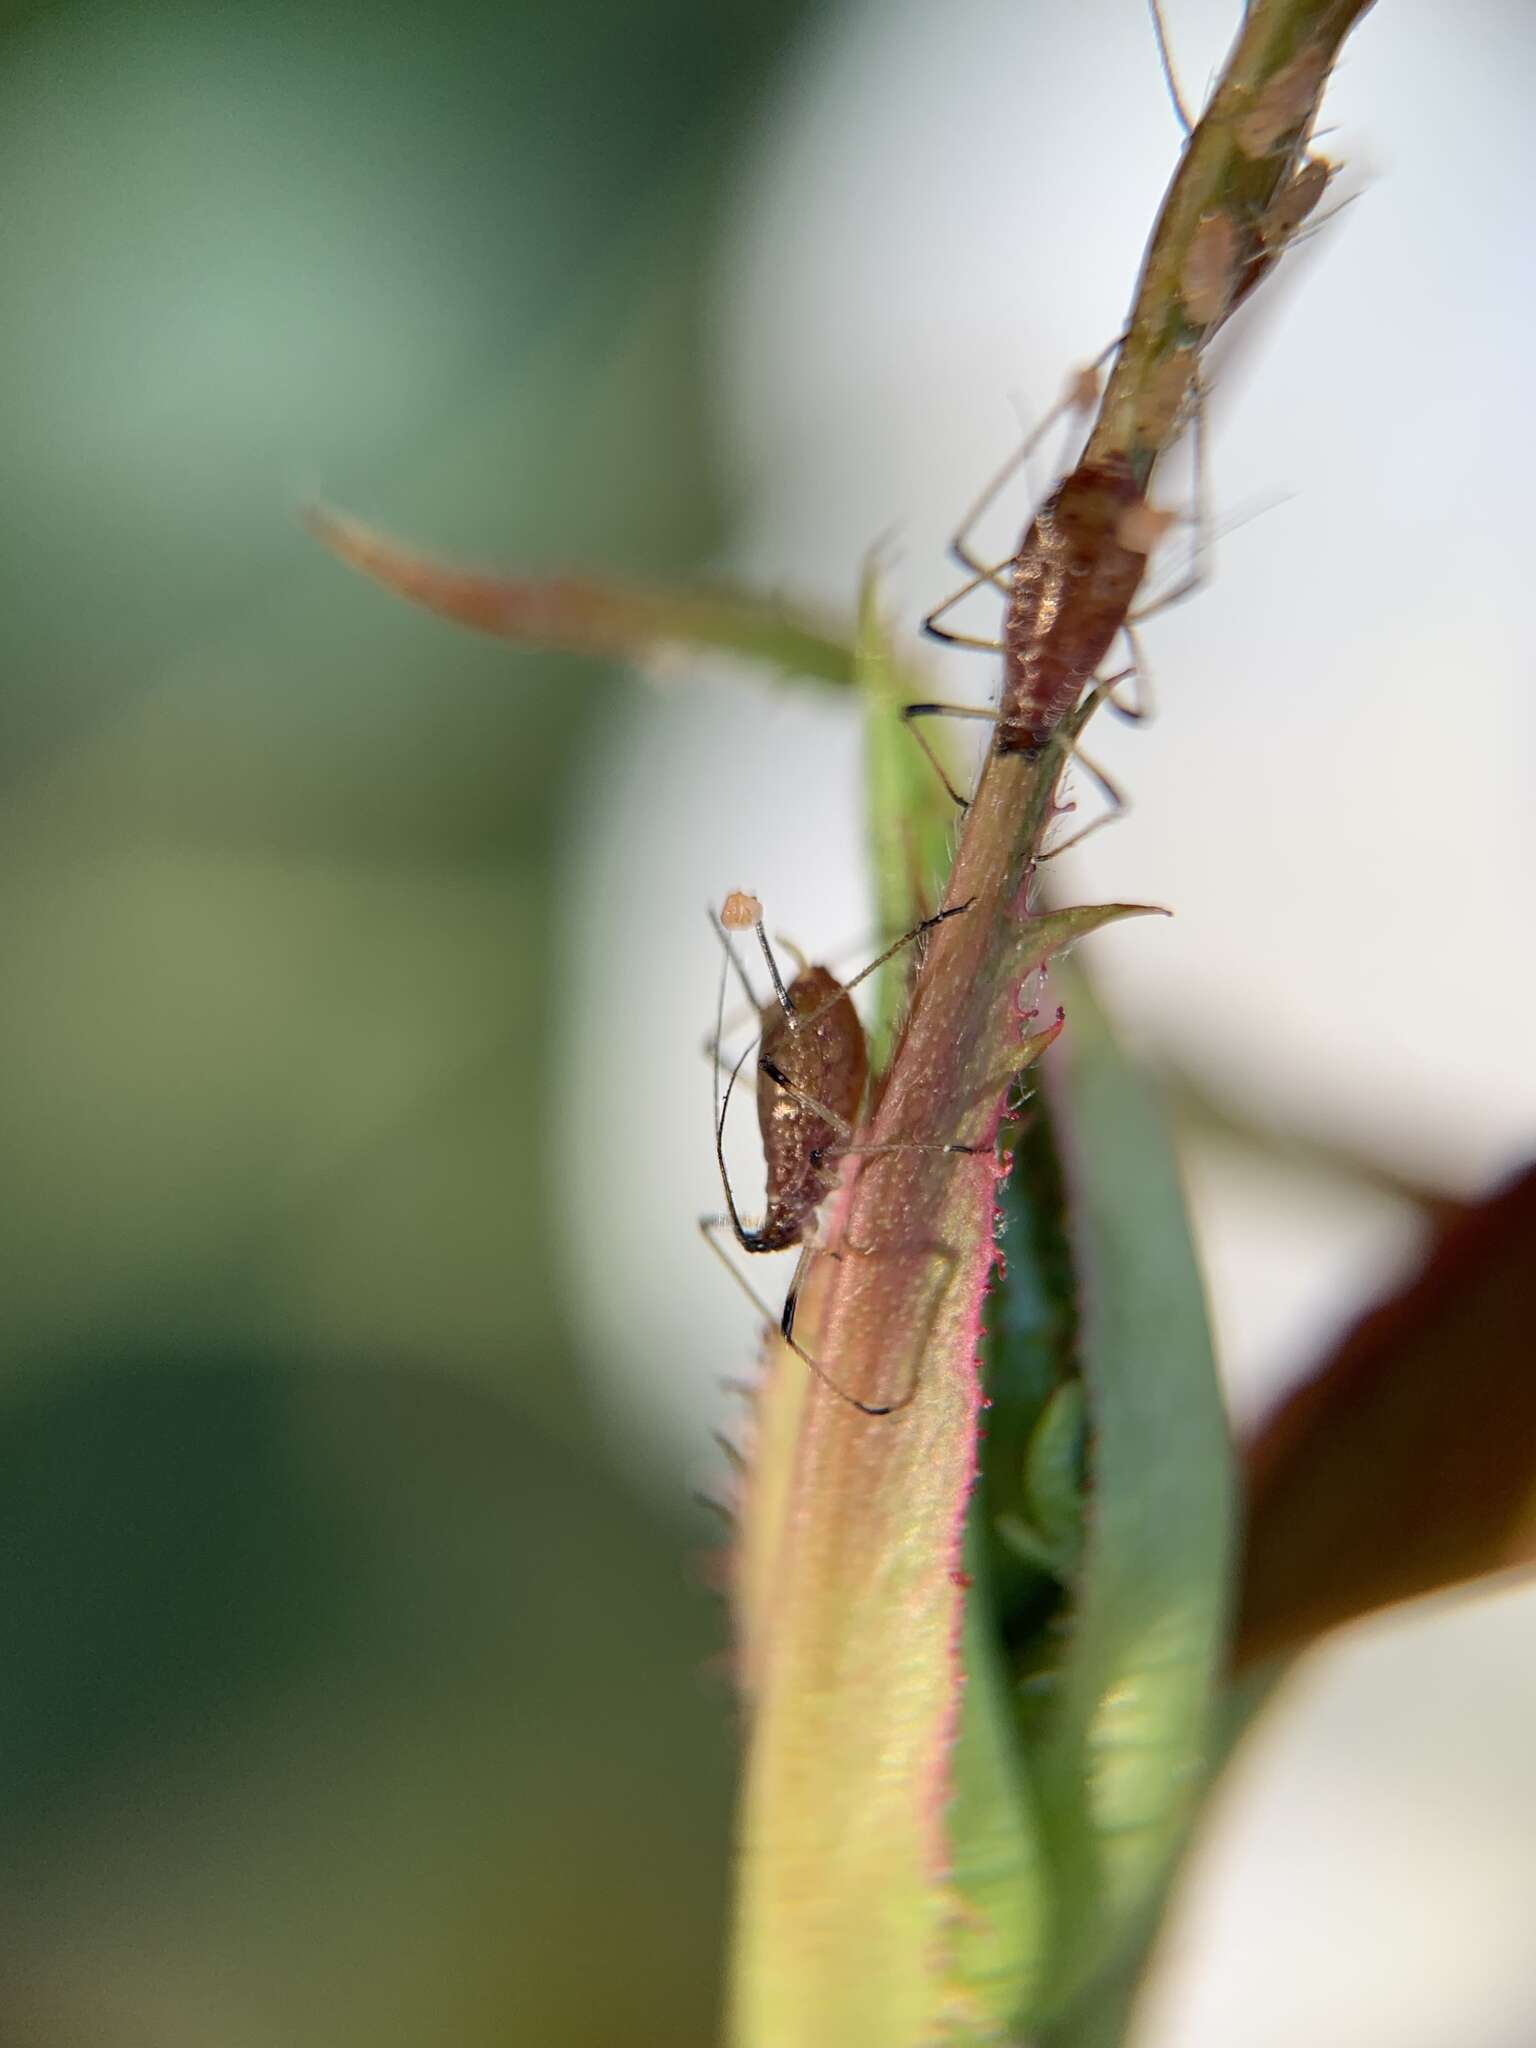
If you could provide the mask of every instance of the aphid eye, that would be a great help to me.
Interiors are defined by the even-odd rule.
[[[809,1154],[809,1161],[813,1169],[819,1169],[822,1163],[823,1157],[822,1147],[814,1147]]]

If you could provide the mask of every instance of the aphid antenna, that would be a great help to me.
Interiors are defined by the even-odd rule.
[[[758,1233],[746,1230],[737,1207],[724,1155],[724,1135],[730,1100],[742,1067],[758,1042],[755,1037],[739,1054],[730,1070],[723,1092],[720,1081],[723,1059],[720,1049],[724,1026],[724,997],[727,969],[723,959],[718,991],[715,1042],[715,1056],[712,1067],[714,1140],[720,1179],[729,1214],[727,1218],[738,1241],[749,1251]],[[735,957],[722,925],[711,911],[711,922],[721,937],[727,959],[734,961]]]
[[[878,953],[814,1009],[804,1012],[797,1010],[783,982],[762,918],[760,904],[753,927],[774,978],[775,990],[791,1029],[802,1030],[815,1023],[843,998],[855,990],[905,947],[924,938],[932,929],[970,908],[974,898],[968,898],[964,903],[946,907],[921,920]],[[798,947],[780,937],[779,943],[794,955],[804,972],[807,964]],[[745,1054],[733,1070],[738,1074]]]
[[[729,1213],[728,1220],[739,1243],[748,1251],[763,1249],[760,1231],[750,1231],[744,1226],[735,1201],[724,1154],[724,1134],[730,1099],[742,1067],[756,1045],[755,1040],[740,1053],[732,1068],[722,1096],[719,1086],[719,1065],[715,1070],[715,1148],[722,1187]]]
[[[956,594],[956,599],[987,582],[1006,595],[1009,587],[1001,578],[1016,558],[1012,554],[989,566],[978,558],[971,546],[972,531],[1021,468],[1029,461],[1059,419],[1088,414],[1097,402],[1100,370],[1126,339],[1124,331],[1114,337],[1088,365],[1073,373],[1056,403],[1043,415],[978,494],[948,545],[952,557],[972,574],[973,581]]]
[[[1069,386],[1066,403],[1053,409],[1053,417],[1065,419],[1063,437],[1053,465],[1052,475],[1064,474],[1073,467],[1080,454],[1087,414],[1098,395],[1097,369],[1087,369],[1079,375],[1093,380],[1091,393],[1087,398],[1077,399],[1077,379]],[[1044,437],[1032,428],[1033,409],[1022,391],[1013,390],[1009,397],[1020,435],[1030,444],[1028,453],[1021,445],[1016,466],[1023,469],[1027,497],[1032,506],[1043,497],[1033,459]]]
[[[1186,138],[1192,133],[1194,123],[1182,94],[1178,83],[1159,0],[1149,0],[1149,8],[1160,68],[1176,118]]]

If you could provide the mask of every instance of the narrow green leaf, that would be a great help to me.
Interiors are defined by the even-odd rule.
[[[676,650],[709,650],[763,663],[788,674],[845,686],[855,681],[855,655],[846,632],[809,612],[724,587],[671,590],[588,577],[513,578],[478,572],[436,561],[388,538],[367,524],[330,508],[310,507],[304,515],[308,530],[340,559],[403,598],[450,621],[518,643],[608,657],[625,657],[641,663]]]
[[[901,662],[880,607],[879,562],[873,554],[866,562],[860,589],[855,669],[864,712],[866,800],[881,947],[891,943],[937,907],[951,860],[956,806],[901,714],[907,704],[932,696],[923,678]],[[910,984],[913,962],[909,956],[888,962],[878,975],[871,1033],[871,1065],[876,1075],[884,1071]],[[940,741],[929,739],[948,773],[950,764]]]
[[[1232,1461],[1199,1276],[1168,1136],[1147,1082],[1119,1051],[1085,983],[1069,981],[1065,1060],[1045,1076],[1057,1113],[1079,1290],[1081,1354],[1090,1420],[1090,1495],[1085,1546],[1058,1686],[1032,1760],[1044,1816],[1058,1920],[1048,1988],[1032,2020],[1056,2022],[1054,2039],[1073,2040],[1072,2008],[1089,2013],[1097,1981],[1107,1980],[1153,1919],[1202,1786],[1217,1686],[1224,1671],[1234,1512]]]
[[[1081,1553],[1083,1530],[1083,1468],[1086,1415],[1081,1382],[1074,1379],[1057,1388],[1048,1400],[1032,1432],[1026,1454],[1024,1470],[1024,1520],[1034,1532],[1054,1574],[1064,1582],[1074,1578]]]
[[[938,2038],[967,2043],[1000,2041],[1018,2012],[1029,2005],[1041,1987],[1051,1929],[1049,1871],[1033,1787],[1019,1767],[1011,1678],[1004,1645],[992,1623],[994,1609],[985,1533],[973,1517],[966,1547],[966,1591],[961,1652],[963,1684],[951,1771],[952,1792],[945,1822],[950,1842],[948,1937],[945,1946],[945,1981],[935,2005]]]
[[[1080,1389],[1076,1277],[1066,1231],[1065,1191],[1047,1103],[1037,1091],[1004,1141],[1012,1162],[1001,1205],[999,1278],[987,1303],[986,1390],[990,1401],[977,1506],[989,1539],[994,1614],[1004,1638],[1015,1648],[1036,1634],[1058,1603],[1063,1584],[1056,1553],[1038,1526],[1038,1508],[1029,1479],[1037,1453],[1036,1438],[1047,1411],[1063,1392]]]

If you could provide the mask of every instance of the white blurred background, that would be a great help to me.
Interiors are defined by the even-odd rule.
[[[1385,0],[1352,39],[1328,100],[1324,149],[1357,199],[1290,260],[1215,392],[1208,449],[1217,543],[1206,589],[1148,629],[1157,723],[1097,728],[1094,748],[1132,795],[1132,814],[1071,856],[1070,897],[1153,900],[1176,914],[1101,935],[1086,953],[1128,1037],[1265,1121],[1325,1136],[1455,1192],[1484,1188],[1536,1149],[1533,659],[1525,596],[1533,440],[1525,332],[1534,292],[1525,199],[1536,170],[1529,106],[1536,38],[1526,10]],[[718,270],[713,393],[743,513],[730,573],[848,610],[863,551],[895,529],[889,607],[907,630],[958,581],[943,549],[960,513],[1021,432],[1119,327],[1179,138],[1137,0],[1049,7],[964,0],[850,8],[801,50],[739,176]],[[1536,1596],[1520,1593],[1386,1620],[1313,1657],[1236,1767],[1188,1889],[1143,2031],[1147,2048],[1267,2048],[1300,2040],[1415,2048],[1515,2048],[1536,2038],[1528,1901],[1536,1889]],[[753,1317],[706,1254],[679,1259],[696,1214],[717,1206],[702,1058],[718,964],[703,907],[748,886],[810,956],[856,961],[869,929],[852,709],[705,674],[620,714],[595,777],[569,923],[580,1027],[568,1046],[561,1113],[577,1156],[596,1156],[618,1105],[626,1141],[606,1178],[603,1262],[590,1269],[591,1192],[573,1190],[568,1239],[591,1279],[582,1304],[615,1438],[665,1488],[712,1481],[708,1428],[730,1417],[719,1383],[749,1361]],[[1187,1161],[1234,1417],[1247,1424],[1412,1255],[1416,1218],[1391,1198],[1206,1141]],[[1166,21],[1187,98],[1198,99],[1231,30],[1230,6],[1173,0]],[[996,663],[929,650],[946,693],[984,699]],[[1023,489],[995,523],[1000,557],[1028,514]],[[1176,533],[1161,566],[1176,581],[1184,543]]]

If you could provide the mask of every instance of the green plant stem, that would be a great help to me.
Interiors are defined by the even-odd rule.
[[[1265,225],[1302,161],[1326,82],[1341,43],[1373,0],[1258,0],[1249,10],[1206,111],[1193,131],[1167,195],[1145,257],[1130,321],[1085,452],[1090,462],[1126,457],[1142,488],[1186,416],[1201,349],[1277,261],[1284,242],[1266,236]],[[1192,248],[1214,218],[1231,224],[1228,289],[1200,320],[1191,309],[1188,287]]]
[[[997,2038],[991,1999],[1028,2011],[1044,1990],[1040,1940],[1020,1945],[1007,1985],[960,1987],[953,1967],[964,1936],[953,1885],[952,1760],[964,1702],[965,1526],[978,1457],[980,1313],[995,1254],[996,1140],[1010,1078],[1050,1041],[1027,1015],[1047,957],[1128,907],[1035,915],[1031,892],[1058,780],[1091,701],[1037,754],[991,752],[966,816],[944,904],[969,907],[934,930],[872,1125],[828,1234],[842,1255],[816,1262],[796,1332],[847,1394],[897,1412],[861,1416],[784,1354],[763,1398],[769,1433],[782,1386],[794,1411],[793,1465],[768,1492],[773,1520],[754,1543],[748,1614],[754,1711],[741,1814],[741,1857],[730,2035],[735,2048],[893,2048]],[[1087,455],[1128,459],[1141,489],[1186,417],[1201,347],[1277,259],[1272,211],[1299,170],[1333,54],[1369,0],[1256,0],[1211,106],[1187,146],[1152,238],[1129,329]],[[999,1780],[997,1811],[1019,1800],[1019,1785]]]

